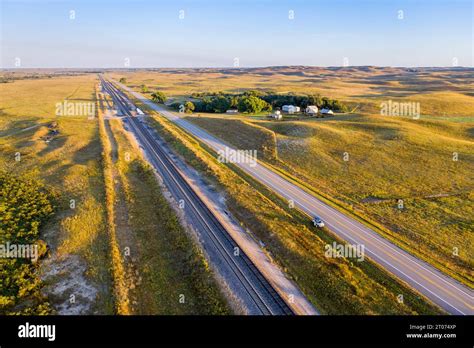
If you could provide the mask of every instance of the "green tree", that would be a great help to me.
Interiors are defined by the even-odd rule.
[[[271,110],[271,105],[265,101],[257,97],[253,96],[243,96],[245,97],[241,97],[238,103],[237,107],[240,112],[255,113],[261,112],[263,110]]]
[[[211,107],[212,111],[218,113],[222,113],[229,109],[231,105],[231,101],[227,97],[223,96],[218,96],[213,99],[211,103]]]
[[[148,87],[144,84],[142,84],[141,87],[141,92],[144,93],[148,93],[149,91]]]
[[[123,77],[119,79],[119,82],[123,84],[125,84],[127,82],[125,77]]]
[[[230,100],[230,107],[232,108],[236,108],[238,107],[239,97],[237,96],[232,96]]]
[[[151,94],[152,100],[157,103],[165,103],[166,99],[167,101],[166,95],[162,92],[158,91]]]
[[[322,99],[320,95],[318,94],[316,95],[309,95],[308,98],[308,105],[314,105],[320,107],[322,106]]]
[[[187,113],[192,113],[195,109],[195,105],[191,101],[187,101],[184,105],[185,111]]]

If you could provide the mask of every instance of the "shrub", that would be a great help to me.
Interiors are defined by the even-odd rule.
[[[162,92],[158,91],[151,94],[152,100],[157,103],[162,103],[163,105],[167,99],[166,95]]]
[[[0,172],[0,244],[3,246],[15,244],[32,244],[38,246],[38,258],[46,252],[45,243],[39,239],[39,227],[53,214],[53,207],[50,201],[50,196],[42,184],[34,180],[25,178],[19,178],[9,173]],[[47,314],[52,310],[40,293],[41,282],[37,273],[38,264],[27,258],[0,258],[0,314]],[[22,301],[29,301],[28,308],[21,309]]]

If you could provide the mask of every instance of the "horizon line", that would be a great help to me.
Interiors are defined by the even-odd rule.
[[[254,69],[277,68],[336,68],[340,69],[349,68],[409,68],[413,69],[420,68],[440,68],[449,69],[464,68],[473,69],[474,66],[401,66],[379,65],[358,65],[340,66],[306,65],[269,65],[267,66],[257,66],[235,67],[231,66],[225,67],[212,66],[192,67],[175,67],[171,66],[165,67],[22,67],[6,68],[0,67],[0,70],[25,70],[42,69],[46,70],[48,69],[61,70],[59,69],[68,70],[72,69],[81,70],[87,69],[104,70],[136,70],[159,69],[228,69],[237,70]]]

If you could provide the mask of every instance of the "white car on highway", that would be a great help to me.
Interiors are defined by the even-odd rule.
[[[321,228],[325,226],[324,221],[323,223],[322,219],[317,216],[315,216],[312,221],[314,225],[315,226]]]

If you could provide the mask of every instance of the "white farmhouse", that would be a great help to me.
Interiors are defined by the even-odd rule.
[[[318,114],[318,107],[313,105],[309,105],[311,106],[307,106],[306,111],[305,109],[306,114],[311,115],[309,116],[314,116]]]
[[[300,107],[292,105],[283,105],[282,107],[282,111],[288,113],[288,114],[292,114],[296,112],[300,112]]]

